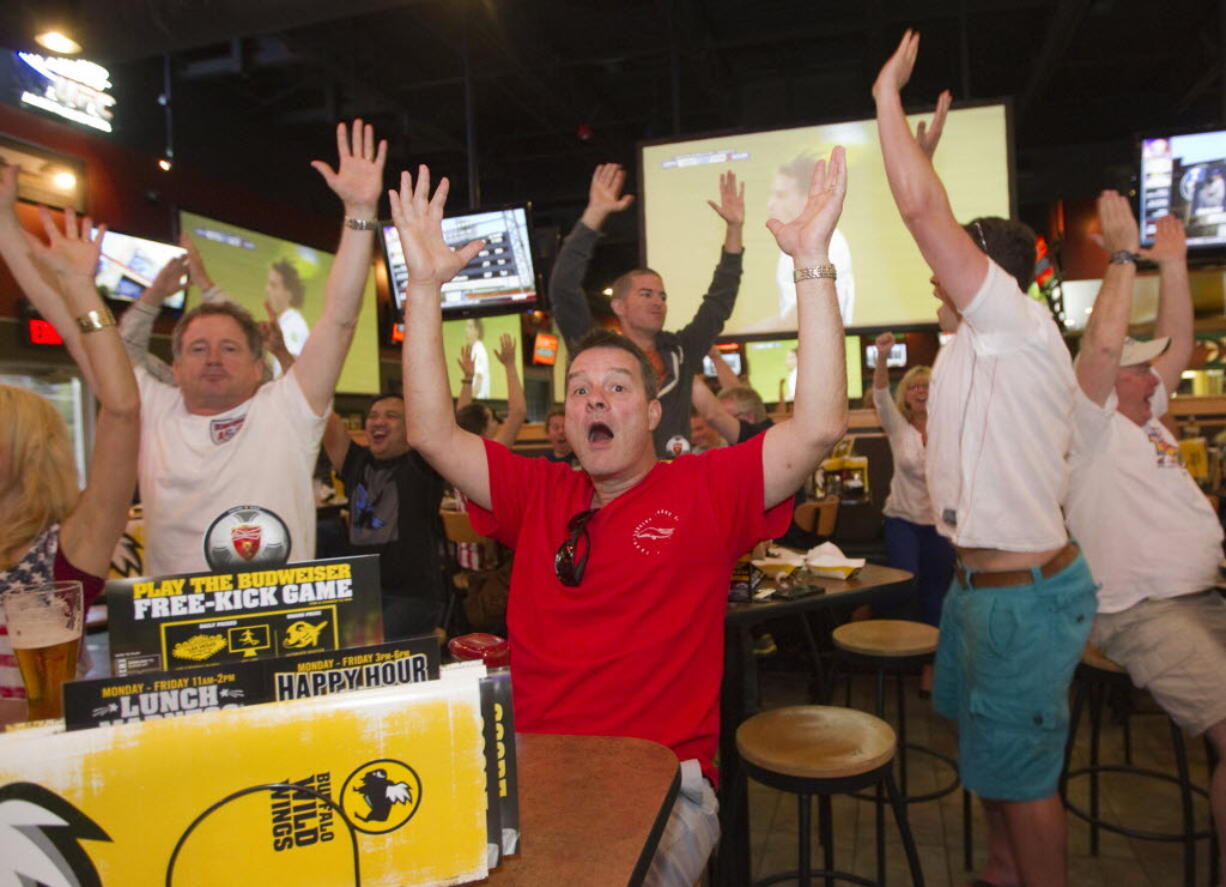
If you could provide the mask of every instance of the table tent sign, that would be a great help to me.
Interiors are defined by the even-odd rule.
[[[443,668],[438,679],[70,731],[46,725],[0,734],[0,883],[193,886],[289,884],[301,887],[444,885],[484,879],[508,836],[516,848],[518,824],[508,673],[489,676],[479,662]],[[487,748],[485,729],[496,740]]]

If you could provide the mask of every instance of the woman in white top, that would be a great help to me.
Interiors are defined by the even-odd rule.
[[[925,365],[910,368],[900,381],[895,398],[890,396],[887,359],[894,342],[894,336],[887,331],[876,338],[877,358],[873,381],[873,398],[879,420],[888,438],[893,456],[894,468],[889,495],[884,506],[887,558],[890,565],[915,574],[915,594],[921,621],[939,626],[942,601],[951,579],[954,563],[954,552],[948,541],[937,533],[925,475],[927,406],[931,369]]]

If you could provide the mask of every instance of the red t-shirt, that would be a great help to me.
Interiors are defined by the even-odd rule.
[[[601,509],[589,520],[590,553],[581,585],[569,589],[555,578],[554,559],[572,516],[591,507],[593,488],[587,474],[560,463],[521,457],[486,441],[493,512],[468,503],[474,529],[515,549],[507,616],[517,728],[527,732],[632,736],[657,741],[672,748],[681,760],[697,758],[709,779],[718,781],[714,761],[718,743],[724,620],[731,570],[736,559],[759,541],[783,534],[791,520],[791,498],[764,513],[761,436],[746,443],[657,464],[642,482]]]

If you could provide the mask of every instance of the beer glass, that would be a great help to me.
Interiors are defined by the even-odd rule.
[[[8,633],[25,684],[30,720],[61,718],[63,714],[61,689],[64,682],[75,677],[79,649],[83,634],[84,616],[82,584],[78,581],[57,581],[12,589],[2,597]]]

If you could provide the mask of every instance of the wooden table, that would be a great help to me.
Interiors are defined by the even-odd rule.
[[[821,586],[825,592],[789,601],[767,601],[729,604],[725,624],[725,671],[721,691],[720,792],[722,837],[719,845],[716,883],[729,887],[741,887],[750,883],[748,803],[745,780],[735,741],[736,728],[755,711],[757,674],[753,651],[752,627],[772,619],[793,617],[827,608],[840,607],[854,608],[910,585],[914,577],[910,572],[867,563],[853,579],[845,580],[815,578],[811,584]]]
[[[517,756],[521,826],[521,853],[504,860],[484,883],[501,887],[539,887],[553,884],[592,887],[620,887],[641,884],[680,786],[680,772],[677,757],[668,747],[640,738],[517,734]]]

